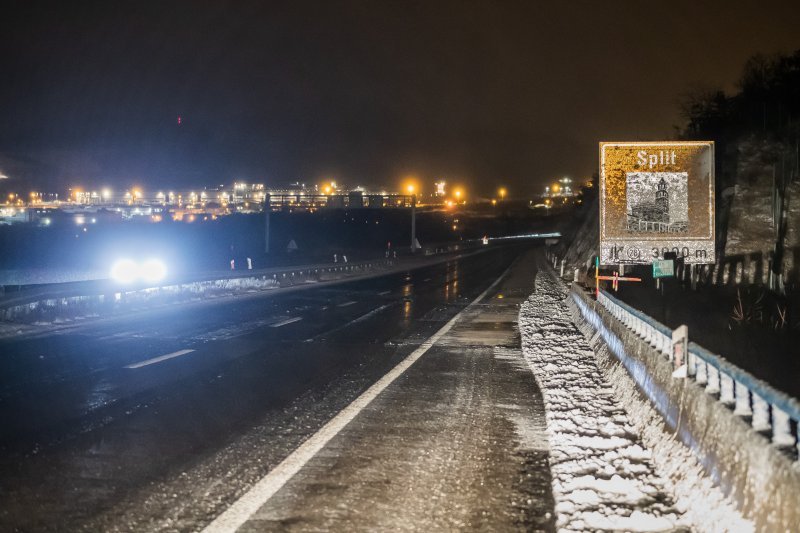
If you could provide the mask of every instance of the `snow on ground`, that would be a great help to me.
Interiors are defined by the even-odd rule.
[[[598,336],[594,325],[583,317],[579,308],[570,302],[573,321],[593,348],[606,378],[613,388],[618,401],[630,415],[629,420],[645,445],[652,454],[653,463],[666,482],[669,492],[675,496],[675,507],[685,512],[683,521],[691,524],[694,531],[752,533],[755,529],[754,524],[743,516],[706,471],[695,453],[683,443],[673,429],[667,426],[666,422],[652,402],[664,401],[660,394],[653,391],[642,392],[624,365],[619,362],[620,357],[632,357],[624,354],[623,343],[610,331],[604,328]],[[573,302],[579,302],[581,298],[573,298]],[[615,346],[613,353],[610,346]]]
[[[564,531],[609,530],[642,531],[664,531],[687,527],[687,521],[675,506],[665,480],[656,473],[649,450],[645,449],[624,411],[615,398],[613,390],[603,377],[593,352],[584,336],[573,324],[561,284],[548,272],[540,271],[536,279],[536,290],[520,308],[519,323],[524,354],[540,385],[545,401],[548,435],[551,447],[550,458],[558,529]]]

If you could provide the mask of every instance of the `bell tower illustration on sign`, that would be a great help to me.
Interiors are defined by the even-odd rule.
[[[667,190],[667,184],[663,177],[662,177],[657,186],[657,190],[655,196],[655,205],[657,210],[661,212],[664,219],[663,222],[669,222],[669,196]]]

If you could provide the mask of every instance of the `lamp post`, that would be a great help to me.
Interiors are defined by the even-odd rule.
[[[269,253],[270,239],[270,214],[271,210],[270,203],[270,194],[265,192],[264,199],[265,227],[265,253],[268,254]]]
[[[416,197],[413,193],[411,196],[411,253],[414,254],[416,250]],[[413,192],[413,186],[409,186],[410,191]]]

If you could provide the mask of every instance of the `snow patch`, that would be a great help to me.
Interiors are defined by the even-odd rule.
[[[614,396],[614,390],[606,380],[586,339],[573,323],[565,299],[565,290],[548,272],[540,271],[536,278],[536,290],[520,308],[519,327],[522,338],[523,354],[539,383],[545,401],[547,429],[551,449],[550,458],[558,530],[565,531],[624,530],[631,531],[665,531],[688,526],[688,522],[674,504],[674,497],[665,489],[665,481],[655,470],[650,453],[641,442],[623,409]]]

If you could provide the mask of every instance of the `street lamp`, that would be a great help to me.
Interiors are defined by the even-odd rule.
[[[506,188],[502,187],[498,189],[498,191],[500,198],[501,201],[503,201],[507,193],[507,192]]]

